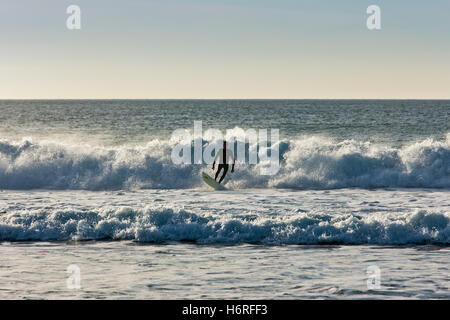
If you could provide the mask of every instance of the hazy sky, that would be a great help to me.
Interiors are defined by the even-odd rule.
[[[450,98],[450,0],[398,0],[392,1],[366,0],[222,0],[71,0],[0,0],[0,98],[255,98]],[[371,3],[381,7],[381,30],[369,31],[366,26],[366,9]],[[66,9],[71,3],[81,7],[81,30],[69,30],[66,26]]]

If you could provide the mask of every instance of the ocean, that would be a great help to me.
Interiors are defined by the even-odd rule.
[[[450,299],[450,101],[430,100],[0,100],[0,281],[0,299],[405,299]],[[232,136],[243,130],[277,129],[279,133],[278,150],[279,170],[273,175],[260,175],[261,164],[237,163],[234,174],[229,172],[225,180],[227,191],[214,191],[202,182],[201,171],[213,174],[209,164],[174,164],[171,154],[175,144],[171,134],[178,129],[193,131],[195,121],[202,121],[203,130],[217,129]],[[204,148],[216,141],[194,135],[188,146],[192,149],[197,138]],[[250,145],[241,141],[248,153]]]

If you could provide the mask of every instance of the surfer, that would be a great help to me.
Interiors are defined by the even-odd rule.
[[[223,181],[228,171],[229,165],[230,162],[227,160],[231,159],[232,164],[231,173],[234,173],[235,160],[232,151],[226,148],[226,141],[223,141],[223,148],[219,149],[219,150],[216,154],[212,167],[213,171],[215,169],[215,165],[217,160],[218,160],[218,168],[214,179],[217,180],[217,178],[221,170],[223,169],[224,171],[219,181],[219,184]]]

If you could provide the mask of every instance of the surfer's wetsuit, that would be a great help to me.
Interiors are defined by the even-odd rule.
[[[219,164],[218,167],[218,169],[215,175],[215,179],[216,181],[219,174],[219,172],[223,169],[224,171],[220,179],[219,180],[219,185],[222,182],[226,175],[228,171],[229,167],[229,165],[227,164]]]
[[[224,171],[219,181],[219,184],[223,181],[227,173],[229,168],[229,164],[227,162],[227,158],[231,158],[233,163],[232,163],[234,168],[234,157],[232,151],[228,149],[223,149],[222,147],[217,153],[214,160],[214,164],[216,162],[217,158],[219,158],[219,162],[217,171],[214,179],[217,180],[217,178],[221,170],[223,169]]]

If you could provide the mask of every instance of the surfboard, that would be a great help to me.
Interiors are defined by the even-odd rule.
[[[227,190],[224,186],[220,184],[207,174],[204,172],[202,172],[202,177],[204,182],[216,190]]]

